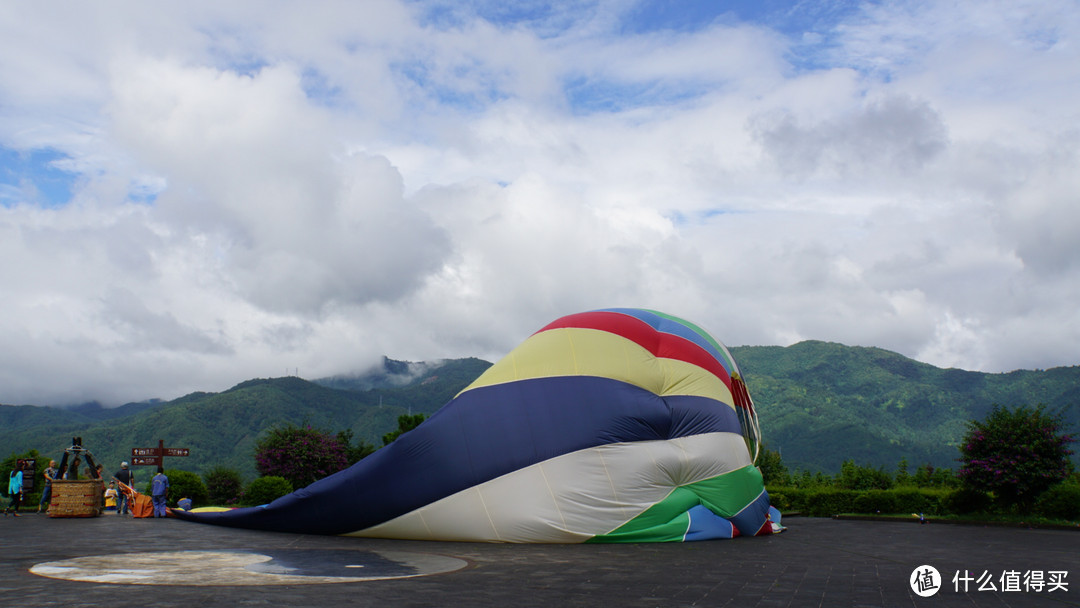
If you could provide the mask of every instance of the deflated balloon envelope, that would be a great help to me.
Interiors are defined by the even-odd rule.
[[[266,505],[214,513],[176,513],[184,519],[237,527],[294,532],[416,539],[542,543],[685,541],[767,533],[768,497],[753,459],[759,439],[756,415],[737,366],[724,346],[692,323],[658,312],[638,309],[606,309],[562,317],[532,335],[418,427],[353,466]]]

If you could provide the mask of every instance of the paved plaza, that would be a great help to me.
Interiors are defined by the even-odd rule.
[[[0,594],[6,605],[23,607],[270,606],[641,606],[771,607],[834,606],[1080,606],[1080,532],[952,525],[787,518],[788,532],[768,537],[676,544],[588,545],[510,545],[381,540],[271,533],[224,528],[169,519],[133,519],[110,515],[82,520],[28,514],[0,519]],[[924,598],[917,595],[909,581],[917,567],[930,565],[941,574],[937,594]],[[989,582],[998,590],[977,590]]]

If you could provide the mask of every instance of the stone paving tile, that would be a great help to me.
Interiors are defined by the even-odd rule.
[[[134,519],[109,516],[87,519],[58,519],[29,514],[0,520],[0,595],[7,605],[24,607],[245,606],[492,606],[526,608],[534,606],[759,607],[764,608],[818,606],[974,607],[1080,606],[1080,532],[795,518],[784,520],[790,531],[777,536],[681,544],[606,545],[509,545],[380,540],[283,534],[229,529],[173,520]],[[402,552],[443,555],[464,560],[468,565],[454,572],[405,579],[326,584],[205,587],[197,574],[183,585],[157,586],[79,582],[41,577],[29,572],[36,564],[107,554],[190,551],[286,552],[341,553]],[[976,573],[1015,570],[1067,570],[1068,592],[953,592],[952,575],[963,568]],[[940,592],[932,598],[918,598],[907,583],[915,567],[933,564],[945,579]]]

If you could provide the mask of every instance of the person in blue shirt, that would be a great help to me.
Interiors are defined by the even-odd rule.
[[[19,517],[18,509],[21,505],[23,489],[23,472],[21,469],[21,460],[16,468],[11,471],[9,475],[9,480],[8,493],[10,497],[10,504],[4,511],[5,517],[9,511],[13,511],[14,517]]]
[[[157,474],[152,478],[151,485],[151,494],[153,506],[154,517],[166,517],[166,502],[169,486],[169,482],[168,477],[164,474],[163,467],[159,465],[157,469]]]

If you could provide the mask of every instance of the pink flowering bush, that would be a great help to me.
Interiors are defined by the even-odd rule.
[[[285,427],[274,428],[264,437],[257,442],[255,451],[256,469],[261,476],[277,476],[288,480],[294,489],[305,487],[315,481],[344,469],[348,466],[346,446],[334,435],[313,429],[309,426],[299,427],[291,424]]]
[[[962,468],[957,472],[965,487],[985,492],[992,492],[1001,505],[1029,507],[1038,495],[1069,475],[1072,469],[1069,445],[1074,438],[1063,432],[1063,424],[1060,417],[1046,413],[1042,405],[1035,408],[1024,406],[1011,410],[996,405],[984,421],[972,421],[960,447]]]

